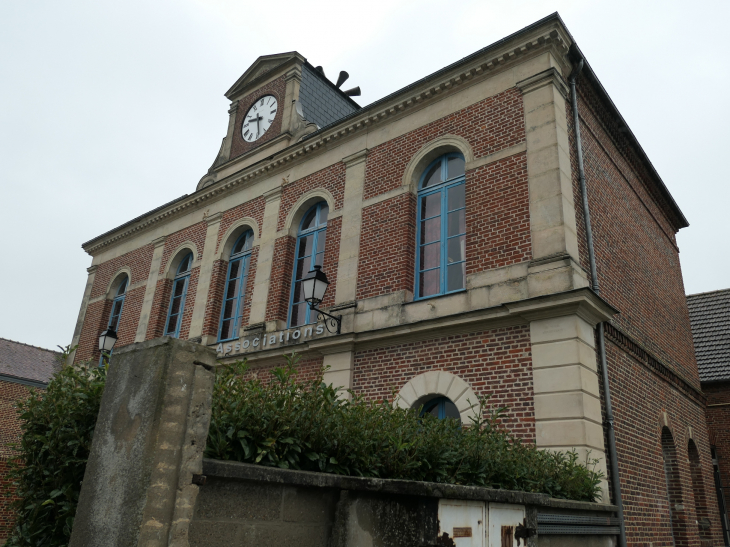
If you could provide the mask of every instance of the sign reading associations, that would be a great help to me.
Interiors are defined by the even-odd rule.
[[[219,357],[226,357],[249,353],[291,345],[299,344],[312,339],[322,338],[329,335],[323,324],[314,324],[270,333],[260,332],[242,337],[236,340],[232,340],[227,342],[219,343],[216,350]]]

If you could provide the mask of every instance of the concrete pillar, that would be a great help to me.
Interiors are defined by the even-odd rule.
[[[274,248],[277,235],[277,226],[281,200],[282,187],[278,187],[263,194],[266,202],[261,232],[260,244],[250,310],[249,323],[254,324],[265,321],[266,310],[273,260]]]
[[[526,135],[526,147],[529,193],[533,260],[554,256],[570,256],[574,261],[579,263],[575,213],[571,173],[570,148],[567,130],[566,100],[568,88],[560,74],[554,67],[517,83],[523,94]]]
[[[202,474],[202,457],[208,434],[216,358],[213,350],[192,342],[165,337],[123,347],[115,352],[110,365],[90,454],[86,468],[69,547],[168,546],[188,546],[187,535],[198,490],[192,482],[193,474]]]
[[[164,250],[164,244],[167,236],[163,236],[153,241],[154,247],[153,255],[146,287],[137,330],[135,337],[135,342],[141,342],[145,340],[148,325],[156,288],[159,276],[159,271]]]
[[[597,362],[593,325],[577,314],[531,321],[530,326],[532,350],[534,392],[535,396],[536,443],[539,447],[563,451],[575,449],[584,462],[586,457],[600,460],[597,469],[606,474],[606,469]],[[609,502],[607,483],[602,484],[604,504]]]
[[[222,217],[222,213],[214,213],[206,218],[208,224],[207,229],[203,257],[201,263],[198,281],[194,308],[191,320],[189,338],[193,339],[202,335],[205,316],[212,274],[213,266],[217,256],[217,243],[220,225]]]
[[[346,167],[346,176],[344,192],[344,203],[342,213],[342,223],[338,265],[335,304],[354,301],[356,297],[357,285],[357,275],[362,217],[362,206],[366,161],[368,150],[364,149],[343,159]]]
[[[86,284],[83,295],[79,313],[72,338],[71,347],[78,346],[85,318],[86,311],[88,307],[91,292],[93,287],[97,265],[92,265],[87,269],[88,275]],[[68,357],[67,361],[68,365],[74,362],[76,350],[74,349]]]

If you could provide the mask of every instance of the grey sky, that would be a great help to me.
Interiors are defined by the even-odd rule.
[[[364,92],[358,101],[363,106],[424,76],[557,10],[692,225],[678,234],[687,293],[730,287],[726,221],[730,196],[724,164],[728,146],[730,66],[726,59],[726,25],[730,17],[730,2],[625,1],[405,1],[399,0],[276,2],[195,1],[5,0],[0,5],[0,241],[4,250],[0,278],[0,336],[49,348],[70,342],[91,260],[79,244],[184,193],[191,193],[215,157],[228,123],[226,91],[259,55],[297,50],[334,80],[341,69],[351,73],[346,87],[359,85]]]

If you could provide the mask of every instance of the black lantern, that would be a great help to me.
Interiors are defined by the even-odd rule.
[[[318,313],[318,320],[323,320],[328,331],[340,334],[341,330],[341,316],[333,316],[317,308],[324,298],[325,293],[330,283],[327,278],[326,274],[322,271],[320,265],[315,265],[313,270],[309,271],[305,277],[301,279],[302,289],[304,295],[304,299],[309,305],[310,309]]]
[[[301,281],[304,294],[304,300],[310,304],[310,307],[319,305],[324,298],[324,295],[330,283],[327,279],[326,274],[321,269],[321,265],[315,265],[313,270],[310,271]]]
[[[117,340],[117,334],[113,328],[109,327],[109,328],[101,333],[99,337],[99,350],[104,353],[109,354],[112,350]]]

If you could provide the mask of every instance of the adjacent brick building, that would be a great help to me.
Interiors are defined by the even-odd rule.
[[[723,513],[723,525],[726,545],[730,544],[730,511],[728,493],[730,489],[730,289],[689,295],[687,299],[702,390],[707,399],[706,413],[716,486],[715,495]]]
[[[217,348],[222,360],[248,358],[254,374],[266,374],[288,350],[302,353],[307,375],[320,366],[328,367],[324,379],[373,399],[396,395],[400,406],[443,405],[467,422],[480,395],[511,408],[505,422],[517,435],[549,450],[575,449],[608,474],[605,395],[596,325],[604,325],[606,363],[614,406],[618,469],[629,545],[720,545],[723,538],[715,500],[710,445],[675,236],[688,223],[587,62],[577,74],[576,95],[581,141],[575,131],[569,79],[583,57],[557,13],[362,108],[296,52],[260,57],[225,95],[231,101],[227,133],[216,159],[194,191],[83,244],[93,258],[73,340],[79,346],[74,360],[98,359],[96,338],[109,324],[118,330],[120,346],[170,333]],[[321,307],[343,320],[339,333],[303,305],[298,280],[317,263],[331,282]],[[579,171],[578,145],[582,149],[599,286],[593,287]],[[612,498],[608,480],[602,485],[604,502]]]
[[[18,442],[21,431],[21,425],[16,406],[18,401],[26,398],[32,389],[44,389],[50,379],[60,368],[59,353],[9,340],[0,338],[0,544],[4,543],[11,531],[14,521],[10,505],[14,499],[13,495],[14,489],[7,475],[9,461],[18,453],[10,445]]]

